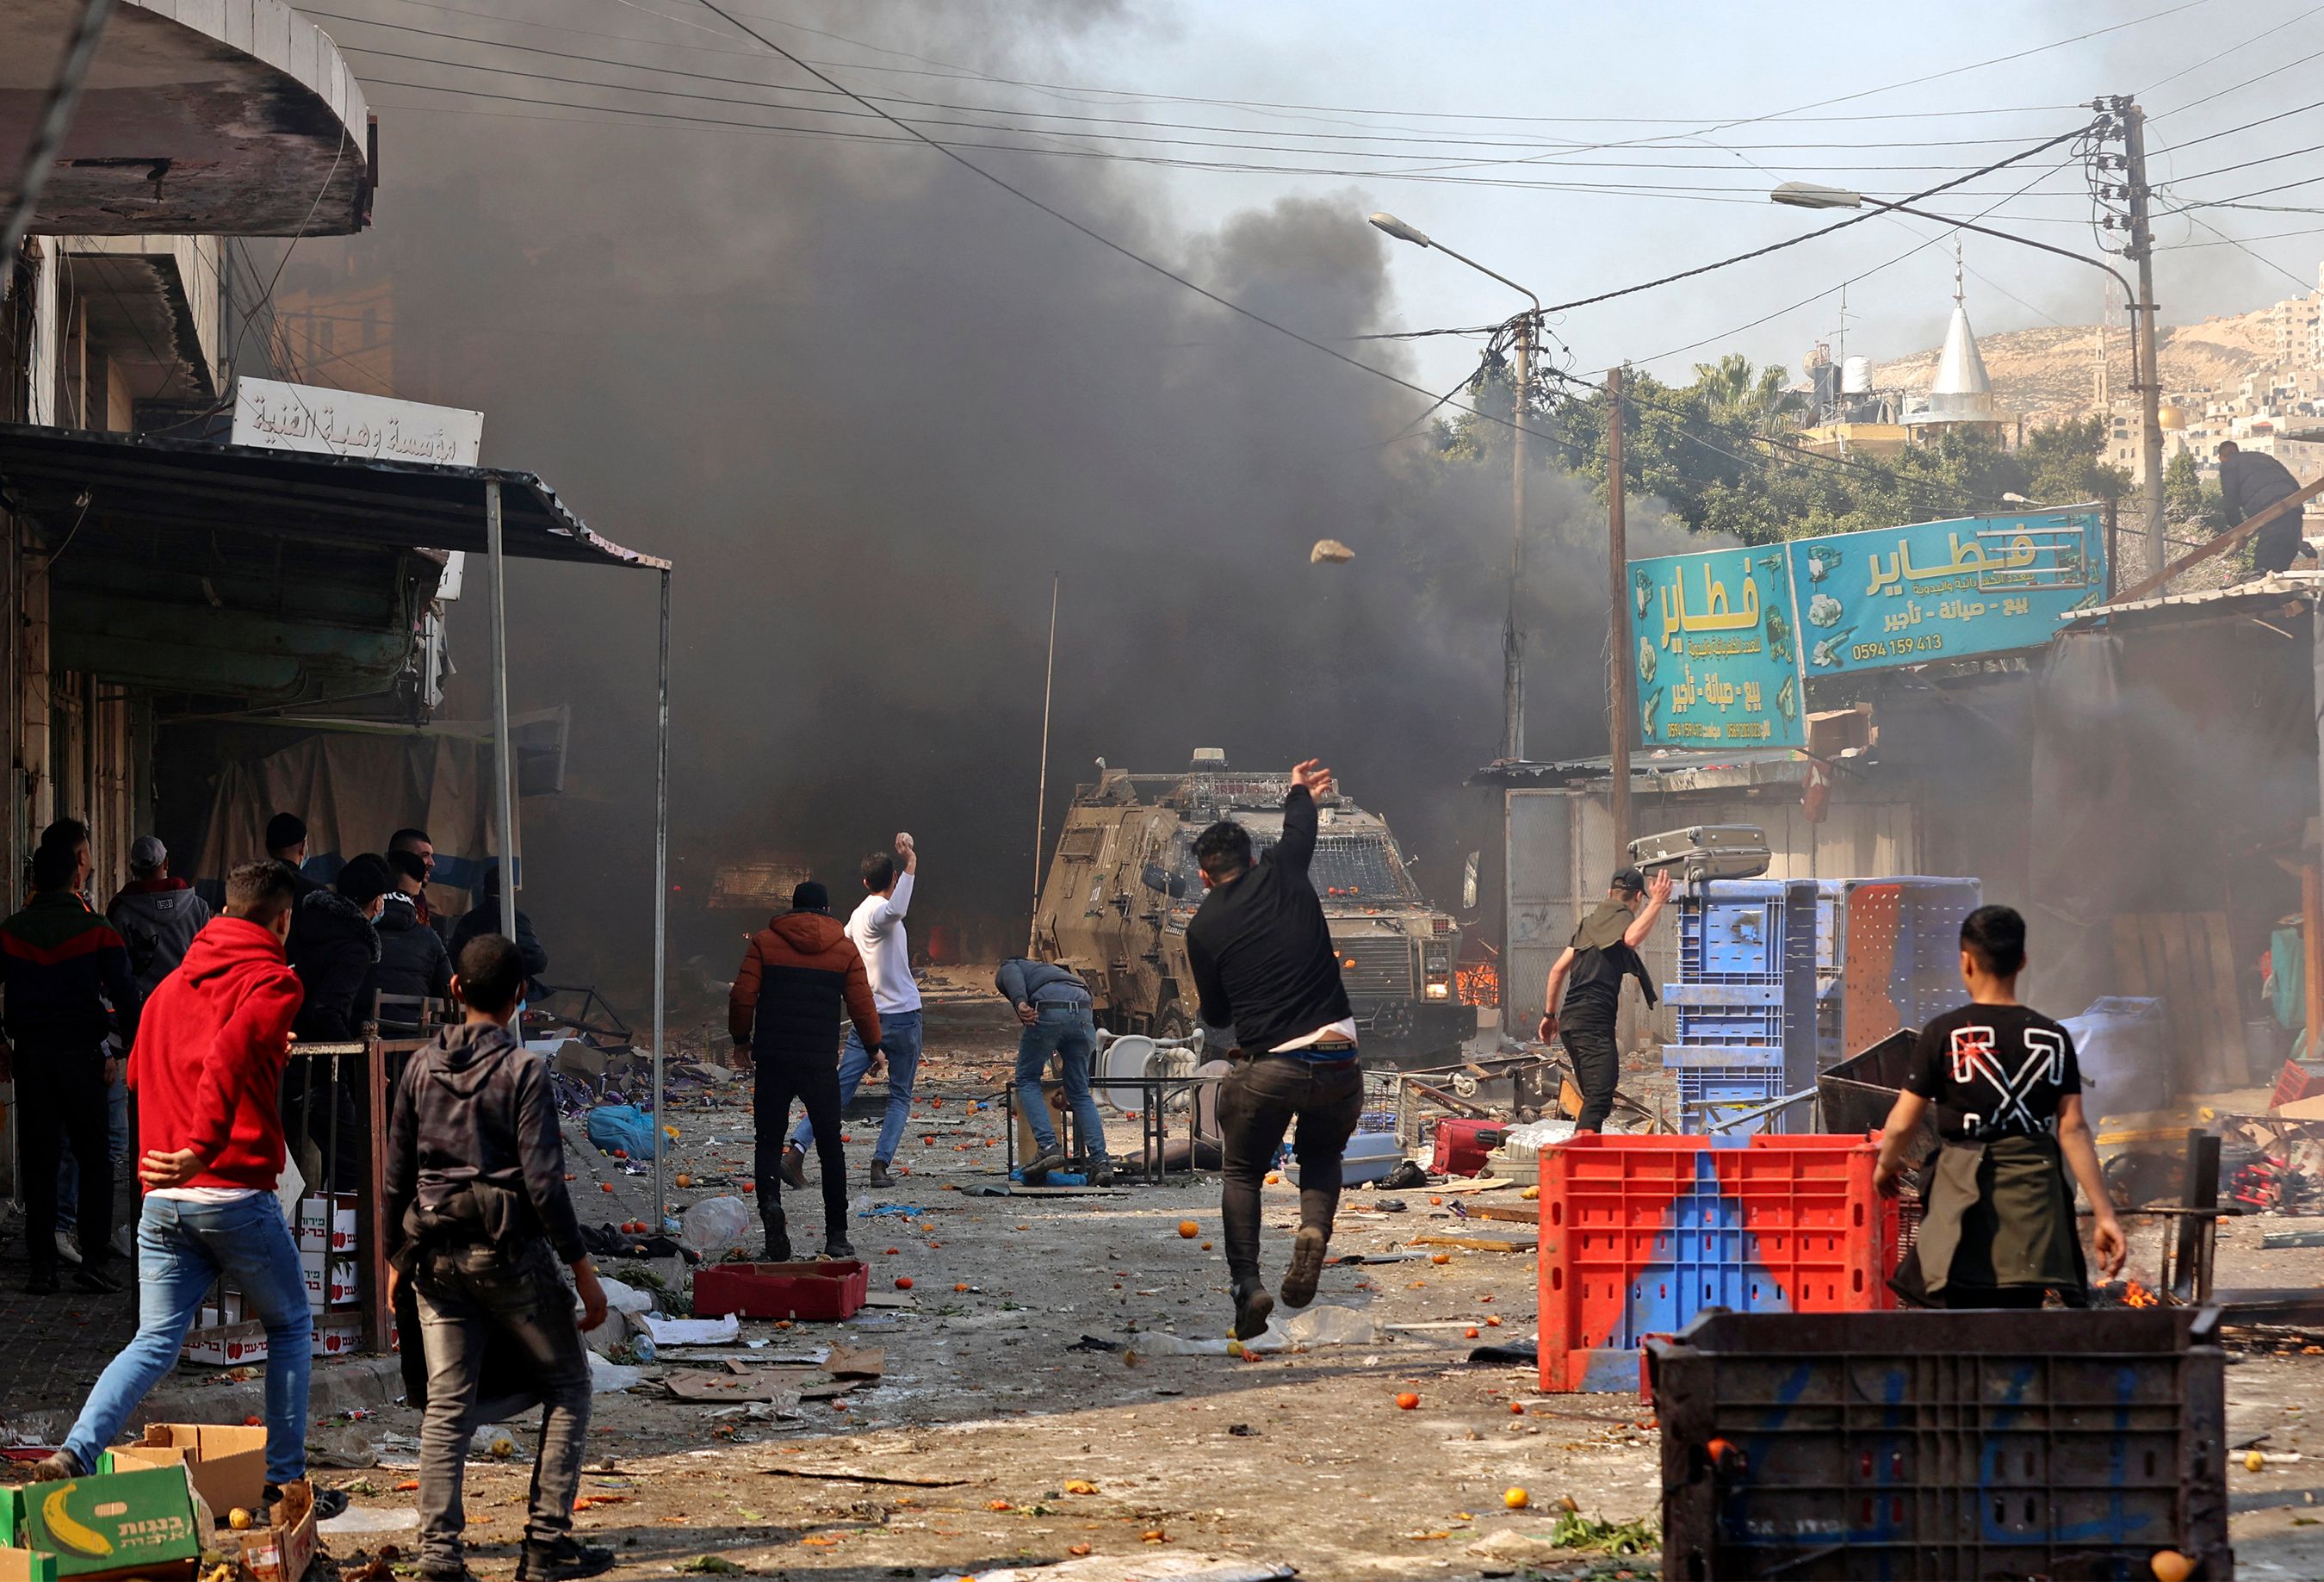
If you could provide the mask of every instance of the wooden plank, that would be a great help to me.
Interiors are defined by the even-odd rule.
[[[2215,1077],[2223,1087],[2241,1087],[2249,1080],[2243,1044],[2242,1012],[2236,968],[2226,915],[2218,911],[2198,914],[2200,931],[2199,948],[2208,948],[2211,1003],[2220,1038]]]
[[[2137,914],[2117,914],[2113,921],[2113,950],[2116,981],[2120,994],[2131,996],[2147,997],[2152,995],[2144,963],[2141,919]]]
[[[2176,1054],[2173,1064],[2181,1090],[2197,1087],[2207,1062],[2205,1025],[2190,973],[2184,939],[2184,919],[2181,914],[2167,913],[2149,916],[2151,948],[2161,950],[2161,979]]]

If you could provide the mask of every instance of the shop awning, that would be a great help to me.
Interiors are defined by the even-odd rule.
[[[116,538],[111,548],[136,553],[134,534],[167,529],[254,533],[354,548],[486,551],[488,545],[482,504],[487,484],[499,484],[507,556],[668,571],[669,561],[623,548],[594,533],[534,475],[512,470],[338,457],[249,447],[0,424],[0,504],[31,518],[54,539],[69,532]]]

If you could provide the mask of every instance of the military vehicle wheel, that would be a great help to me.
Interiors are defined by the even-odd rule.
[[[1183,1039],[1191,1032],[1191,1022],[1181,1004],[1174,1002],[1156,1020],[1152,1035],[1158,1040]]]

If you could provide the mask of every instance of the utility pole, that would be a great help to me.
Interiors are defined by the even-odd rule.
[[[1630,627],[1626,543],[1626,479],[1623,446],[1623,369],[1609,369],[1605,384],[1609,398],[1608,458],[1609,634],[1609,737],[1612,787],[1610,807],[1615,861],[1622,863],[1632,827],[1630,735],[1636,714],[1631,699]]]
[[[2125,100],[2122,105],[2129,242],[2124,252],[2136,264],[2139,301],[2134,305],[2136,379],[2142,404],[2142,490],[2144,495],[2149,576],[2158,573],[2169,563],[2163,486],[2163,433],[2160,420],[2161,381],[2156,340],[2150,202],[2144,138],[2144,112],[2137,105]]]
[[[1511,566],[1504,639],[1505,674],[1504,727],[1501,757],[1513,762],[1524,759],[1525,751],[1523,638],[1519,628],[1518,602],[1522,579],[1525,521],[1527,413],[1535,320],[1529,313],[1521,318],[1516,349],[1512,503],[1513,506]]]

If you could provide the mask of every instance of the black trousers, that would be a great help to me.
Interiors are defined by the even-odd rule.
[[[367,1190],[369,1146],[367,1068],[363,1055],[345,1054],[336,1057],[337,1079],[333,1080],[334,1057],[293,1055],[286,1063],[281,1110],[285,1133],[294,1152],[302,1135],[311,1142],[330,1180],[330,1192],[358,1193]],[[309,1184],[317,1192],[324,1189],[319,1182]]]
[[[1621,1065],[1614,1025],[1584,1021],[1578,1022],[1561,1022],[1559,1029],[1584,1102],[1576,1122],[1577,1131],[1599,1132],[1611,1112]]]
[[[2048,1292],[2044,1288],[2024,1286],[1998,1287],[1966,1287],[1949,1282],[1937,1300],[1941,1308],[1952,1310],[1996,1309],[2016,1310],[2035,1310],[2043,1308]]]
[[[2292,512],[2260,530],[2250,541],[2254,573],[2261,575],[2288,571],[2304,548],[2301,513]]]
[[[815,1136],[825,1215],[825,1242],[846,1237],[847,1194],[844,1154],[841,1135],[841,1098],[836,1050],[829,1056],[801,1060],[759,1058],[754,1066],[755,1186],[761,1217],[770,1239],[784,1226],[779,1165],[786,1144],[791,1104],[796,1100],[804,1107]]]
[[[97,1265],[110,1256],[114,1216],[114,1188],[108,1120],[108,1093],[100,1053],[89,1049],[46,1050],[19,1045],[14,1058],[25,1201],[27,1258],[34,1277],[54,1277],[60,1263],[56,1244],[59,1170],[62,1147],[69,1143],[78,1170],[78,1239],[86,1263]]]
[[[1294,1152],[1300,1169],[1301,1226],[1331,1233],[1342,1185],[1342,1155],[1362,1114],[1362,1070],[1354,1059],[1324,1062],[1271,1053],[1239,1062],[1220,1085],[1218,1117],[1222,1138],[1222,1226],[1231,1276],[1237,1284],[1259,1280],[1260,1190],[1266,1172],[1295,1121]]]

